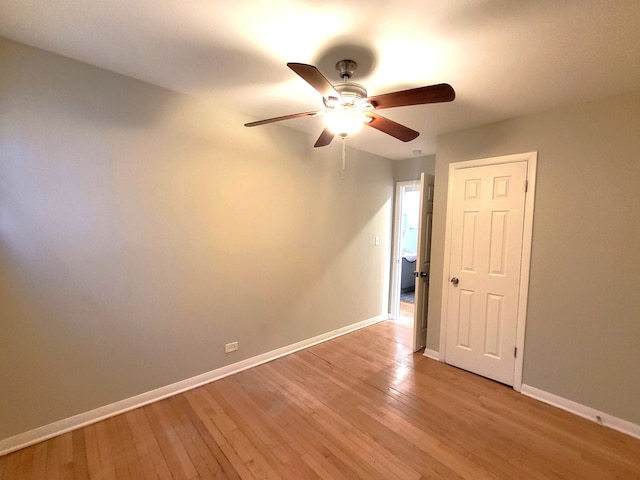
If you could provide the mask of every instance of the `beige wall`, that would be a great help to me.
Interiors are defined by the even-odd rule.
[[[314,139],[278,125],[249,130],[241,126],[247,119],[145,83],[15,43],[0,39],[0,357],[0,439],[116,401],[387,312],[390,225],[394,167],[389,160],[349,149],[346,177],[341,181],[340,144],[324,149],[312,149]],[[223,344],[239,340],[239,352],[225,356]],[[375,235],[382,239],[382,246],[374,247]]]
[[[423,173],[434,175],[435,171],[435,155],[428,155],[430,156],[425,156],[407,159],[394,162],[394,182],[418,180],[420,179],[420,174]]]
[[[448,167],[452,162],[538,150],[538,169],[523,377],[524,383],[640,425],[640,294],[640,203],[637,198],[640,187],[640,92],[625,95],[440,136],[438,140],[436,167],[436,209],[434,213],[433,278],[442,278]],[[442,282],[431,282],[428,347],[438,351]]]

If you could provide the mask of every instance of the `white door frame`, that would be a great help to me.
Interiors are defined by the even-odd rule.
[[[401,276],[402,259],[401,252],[401,220],[403,196],[406,188],[410,187],[416,190],[420,190],[420,180],[413,181],[401,181],[396,183],[395,207],[394,214],[392,264],[392,287],[391,298],[390,317],[395,320],[399,319],[400,298]]]
[[[517,324],[516,343],[517,353],[515,361],[515,366],[513,388],[517,391],[521,391],[524,353],[525,330],[528,296],[534,210],[535,186],[537,163],[537,151],[524,153],[452,163],[449,166],[449,174],[445,236],[444,264],[442,282],[443,286],[439,354],[441,361],[445,360],[449,288],[446,288],[450,280],[449,268],[451,256],[450,245],[452,231],[453,185],[454,170],[484,166],[526,161],[527,165],[527,188],[525,196],[523,238],[520,278],[520,287],[517,316]]]

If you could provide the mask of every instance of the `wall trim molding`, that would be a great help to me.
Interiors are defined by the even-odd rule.
[[[431,349],[425,348],[424,353],[423,355],[428,358],[438,361],[441,361],[440,354],[439,352]]]
[[[521,390],[522,394],[582,417],[636,438],[640,439],[640,426],[631,422],[597,410],[587,406],[528,385],[522,383]]]
[[[389,319],[389,314],[384,314],[365,320],[276,349],[172,384],[171,384],[131,397],[27,431],[5,439],[0,440],[0,456],[4,455],[68,432],[106,419],[201,386],[234,374],[332,339]]]

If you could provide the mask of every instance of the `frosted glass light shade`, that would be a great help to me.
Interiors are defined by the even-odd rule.
[[[367,117],[362,111],[349,108],[335,108],[328,111],[325,116],[325,125],[331,132],[337,135],[351,135],[356,133],[361,129],[363,124],[367,122]]]

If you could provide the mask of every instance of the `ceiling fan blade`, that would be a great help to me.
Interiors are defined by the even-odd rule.
[[[277,117],[251,122],[244,124],[245,127],[252,127],[272,123],[280,121],[285,120],[307,116],[312,116],[316,115],[321,112],[315,111],[311,112],[299,113]]]
[[[332,85],[315,66],[299,63],[287,63],[287,66],[313,87],[325,98],[334,97],[339,100],[341,100],[341,96]]]
[[[330,131],[326,128],[322,131],[322,132],[320,136],[314,145],[314,147],[320,147],[329,145],[333,139],[335,135],[335,134]]]
[[[372,112],[366,114],[372,119],[367,125],[380,131],[396,138],[404,142],[411,141],[419,136],[419,132],[418,132],[396,122]]]
[[[377,109],[426,104],[434,103],[449,102],[455,100],[455,90],[448,84],[439,84],[400,91],[369,97],[367,100]]]

